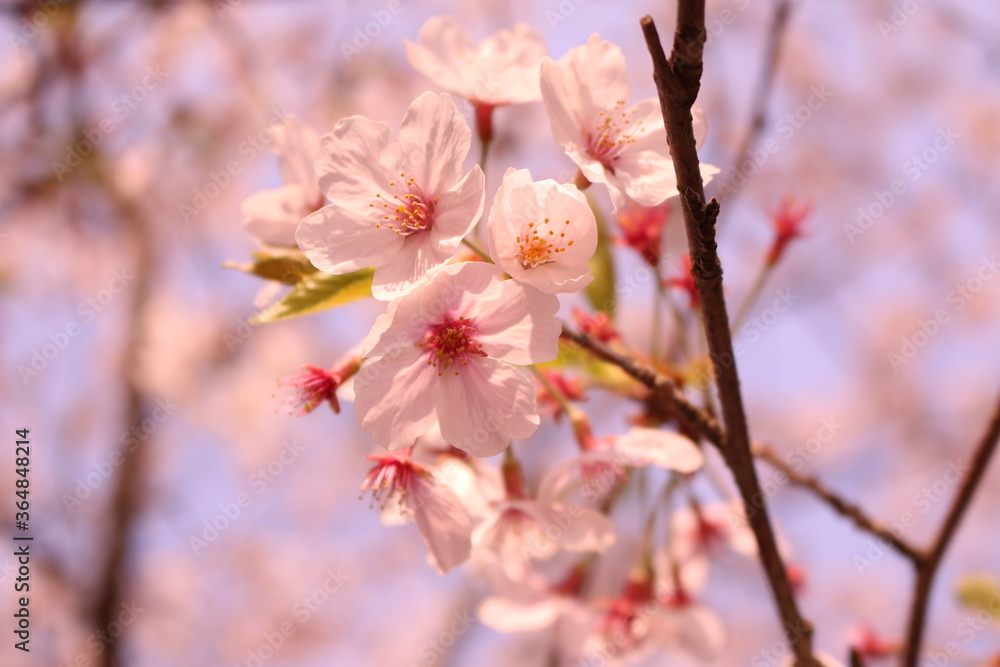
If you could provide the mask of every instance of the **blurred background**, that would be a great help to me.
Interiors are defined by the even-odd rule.
[[[305,419],[288,415],[277,382],[307,364],[329,366],[367,332],[379,306],[363,301],[310,317],[251,327],[260,280],[221,266],[226,260],[246,261],[255,246],[241,228],[243,198],[281,183],[267,128],[288,112],[327,132],[342,117],[358,113],[397,126],[411,100],[436,86],[408,66],[403,46],[432,15],[454,14],[477,39],[521,21],[540,30],[554,58],[598,32],[624,49],[635,100],[656,94],[637,20],[650,12],[664,37],[673,34],[674,2],[600,0],[327,2],[262,0],[112,2],[0,0],[0,295],[2,420],[10,451],[0,466],[0,521],[13,527],[14,429],[31,428],[32,653],[12,649],[14,549],[1,548],[3,665],[390,665],[547,665],[548,634],[501,635],[468,618],[484,591],[461,569],[441,579],[426,565],[423,545],[413,527],[387,528],[358,492],[373,445],[356,426],[349,401],[339,417],[324,407]],[[809,469],[892,525],[909,511],[917,518],[904,537],[928,544],[954,491],[952,470],[961,469],[985,424],[1000,384],[1000,219],[1000,22],[992,2],[793,2],[771,90],[760,105],[757,92],[766,61],[775,4],[767,0],[709,0],[706,63],[700,102],[710,127],[701,158],[724,169],[710,190],[722,198],[720,249],[733,305],[746,294],[771,240],[770,219],[784,197],[810,203],[809,236],[793,246],[764,289],[739,360],[752,435],[803,457]],[[901,638],[912,584],[909,564],[800,491],[772,482],[772,510],[806,575],[801,606],[817,627],[816,644],[843,659],[849,629],[865,625],[890,640]],[[967,573],[1000,574],[1000,467],[993,465],[946,560],[932,598],[928,646],[960,645],[948,664],[981,665],[1000,650],[996,623],[965,632],[971,611],[959,604],[954,589]],[[784,654],[779,624],[758,564],[733,559],[715,568],[705,598],[726,623],[730,644],[716,665],[777,665]],[[575,167],[554,142],[542,103],[498,109],[487,177],[488,201],[508,166],[530,167],[535,178],[571,179]],[[650,286],[620,294],[619,326],[645,344]],[[574,449],[567,426],[545,425],[531,442],[532,456],[545,463],[569,457]],[[605,434],[624,430],[626,410],[595,395],[589,408]],[[639,263],[629,248],[615,248],[623,275]],[[759,467],[766,490],[775,472]],[[665,248],[675,264],[681,249]],[[752,130],[757,108],[767,113]]]

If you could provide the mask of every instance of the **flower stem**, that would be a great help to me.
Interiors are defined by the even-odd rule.
[[[493,261],[491,257],[474,242],[466,238],[462,242],[465,246],[469,248],[486,262],[493,263]]]
[[[663,293],[670,309],[675,323],[677,340],[681,353],[682,359],[690,361],[691,357],[690,350],[690,345],[687,333],[687,326],[682,313],[670,290],[664,290]]]
[[[774,264],[765,261],[758,273],[749,291],[743,301],[737,313],[733,319],[731,331],[736,332],[740,327],[754,305],[759,298],[765,284],[772,271]]]
[[[549,379],[537,365],[532,365],[530,368],[532,372],[541,385],[550,393],[557,402],[562,410],[566,413],[567,417],[572,421],[578,412],[577,408],[572,405],[569,400]]]
[[[653,298],[652,331],[650,345],[650,355],[653,367],[658,369],[661,359],[661,347],[660,340],[663,335],[662,330],[662,318],[663,298],[666,290],[657,270],[656,281],[655,279],[656,287]]]

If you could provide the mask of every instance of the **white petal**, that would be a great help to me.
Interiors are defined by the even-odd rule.
[[[355,412],[359,426],[364,430],[371,433],[374,441],[385,449],[394,450],[410,446],[434,424],[434,387],[435,373],[427,364],[425,351],[415,347],[400,347],[397,355],[388,355],[367,362],[355,379]]]
[[[532,384],[521,372],[508,364],[491,358],[474,358],[468,364],[445,369],[439,379],[436,401],[438,418],[443,438],[452,445],[479,457],[488,457],[503,451],[508,445],[510,440],[528,438],[537,428],[539,421]]]

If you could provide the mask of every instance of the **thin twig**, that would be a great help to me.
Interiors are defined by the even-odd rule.
[[[93,623],[98,632],[105,632],[116,619],[125,598],[127,572],[134,525],[141,509],[141,490],[144,484],[146,454],[144,445],[125,455],[122,463],[110,479],[113,485],[110,513],[110,535],[105,560],[98,576],[98,593],[93,612]],[[123,346],[122,375],[125,380],[125,429],[133,428],[147,417],[147,400],[142,390],[133,378],[142,339],[141,325],[142,311],[147,302],[152,285],[153,257],[152,241],[142,214],[133,201],[120,192],[103,165],[99,164],[98,175],[109,196],[119,210],[123,229],[134,245],[135,263],[135,284]],[[99,667],[120,667],[125,663],[122,657],[122,637],[117,637],[97,659]]]
[[[920,655],[929,599],[936,574],[945,553],[951,542],[995,451],[1000,440],[1000,401],[994,409],[987,428],[976,449],[969,469],[934,541],[923,559],[917,563],[915,591],[910,611],[903,663],[903,667],[916,667]]]
[[[727,437],[718,422],[703,410],[689,401],[681,390],[668,378],[630,357],[620,353],[589,335],[573,331],[564,325],[561,337],[580,346],[604,361],[615,365],[648,388],[675,414],[689,425],[698,436],[710,442],[723,452]],[[817,498],[827,503],[835,512],[851,519],[857,527],[885,540],[902,554],[914,560],[922,554],[919,550],[886,530],[882,521],[872,518],[855,503],[842,497],[814,477],[798,473],[787,466],[773,450],[761,443],[753,443],[752,453],[785,473],[791,482],[815,494]]]
[[[754,443],[752,449],[755,456],[767,462],[786,476],[791,484],[805,488],[827,503],[838,513],[853,520],[856,526],[882,539],[903,555],[915,562],[924,556],[921,551],[893,533],[883,522],[871,518],[857,505],[845,499],[830,489],[814,476],[798,472],[790,466],[768,445],[761,443]]]
[[[763,498],[750,450],[750,438],[743,405],[722,284],[722,270],[716,247],[715,224],[720,209],[717,201],[706,202],[693,127],[692,108],[698,94],[703,67],[702,58],[706,34],[704,20],[704,0],[681,0],[678,4],[678,18],[671,55],[668,62],[651,16],[643,17],[641,24],[654,66],[654,76],[666,128],[667,138],[680,192],[694,280],[702,304],[703,322],[716,377],[722,413],[728,434],[724,454],[747,508],[749,523],[757,542],[761,560],[783,623],[785,634],[792,647],[798,667],[814,667],[816,662],[812,655],[812,626],[800,613],[787,570],[778,549],[773,529],[764,502],[753,512],[749,511],[752,499]]]
[[[742,164],[756,144],[767,122],[767,109],[772,93],[785,32],[791,12],[791,0],[776,0],[766,47],[766,55],[758,79],[751,107],[751,121],[742,143],[735,155],[732,166],[725,173],[730,174],[730,179],[734,178]],[[725,199],[730,202],[742,188],[733,188],[732,193]]]
[[[718,422],[698,407],[689,401],[683,393],[672,380],[629,356],[620,353],[593,337],[581,332],[575,332],[564,324],[561,336],[587,350],[600,359],[617,366],[656,394],[678,415],[692,426],[700,436],[711,442],[723,452],[726,442],[726,436]]]

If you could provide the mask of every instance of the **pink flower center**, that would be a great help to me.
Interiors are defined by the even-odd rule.
[[[449,316],[442,323],[432,326],[426,334],[420,345],[428,350],[428,364],[438,368],[438,375],[442,375],[445,370],[459,362],[463,365],[468,365],[468,355],[483,357],[487,356],[476,339],[476,329],[469,318],[456,318]],[[454,372],[457,376],[460,371],[456,368]]]
[[[378,504],[381,510],[394,498],[402,505],[404,496],[415,488],[416,477],[421,473],[415,464],[408,460],[399,459],[392,455],[374,455],[368,458],[377,464],[369,472],[363,482],[360,491],[361,495],[370,490],[372,494],[372,505]]]
[[[567,247],[573,245],[573,240],[565,241],[566,231],[559,231],[549,218],[545,218],[541,223],[529,222],[525,233],[516,237],[515,241],[519,247],[517,258],[524,269],[528,269],[555,261],[553,257],[566,251]],[[570,226],[570,220],[565,220],[563,226]]]
[[[417,232],[429,230],[433,221],[435,205],[434,201],[424,196],[416,185],[413,177],[407,177],[405,172],[400,172],[399,177],[406,180],[400,184],[405,187],[399,192],[386,197],[381,193],[375,193],[376,201],[369,204],[370,208],[382,208],[382,222],[376,223],[376,228],[386,228],[401,236],[408,236]],[[391,187],[397,187],[397,180],[388,182]]]
[[[303,373],[279,381],[279,386],[292,388],[293,393],[283,401],[288,406],[291,414],[302,416],[310,413],[325,401],[329,401],[334,412],[339,413],[339,405],[335,392],[341,381],[329,371],[313,366],[305,366]]]
[[[626,101],[619,99],[611,110],[599,112],[599,120],[593,132],[588,135],[587,152],[593,158],[599,161],[608,169],[614,172],[613,163],[644,129],[642,120],[635,121],[633,117],[635,110],[621,111]]]

